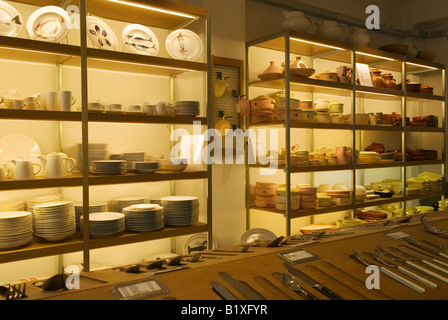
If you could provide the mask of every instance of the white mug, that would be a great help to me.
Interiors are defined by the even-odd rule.
[[[25,108],[25,104],[23,100],[15,99],[13,100],[12,101],[13,109],[23,109]]]
[[[143,102],[142,104],[143,112],[149,115],[153,115],[154,114],[156,110],[156,106],[152,103],[147,102]]]
[[[88,103],[88,110],[92,110],[97,111],[101,110],[101,104],[97,102],[92,102]]]
[[[25,109],[30,110],[34,110],[38,108],[39,106],[38,102],[37,102],[35,97],[28,97],[24,99]]]
[[[46,95],[46,108],[47,110],[56,111],[60,110],[59,97],[59,93],[57,92],[47,92]]]
[[[141,112],[142,110],[142,106],[138,105],[130,105],[132,106],[128,106],[127,109],[128,112]]]
[[[122,111],[122,105],[120,104],[111,104],[108,106],[108,110],[110,111],[114,111],[119,112],[117,111]]]
[[[71,107],[76,103],[76,99],[73,96],[71,91],[60,91],[59,94],[59,99],[60,107],[62,111],[71,111]]]
[[[14,161],[15,165],[13,178],[19,180],[23,180],[34,179],[35,175],[39,173],[41,169],[41,166],[28,160],[21,160],[17,161]],[[35,171],[34,167],[36,167],[38,171]]]
[[[47,107],[46,102],[46,93],[37,93],[39,94],[35,94],[34,97],[39,109],[46,110]]]

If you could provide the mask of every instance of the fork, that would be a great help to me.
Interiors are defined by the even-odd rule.
[[[407,269],[395,264],[388,262],[381,257],[376,251],[372,251],[371,253],[372,255],[377,261],[386,266],[391,267],[412,278],[432,288],[437,288],[438,286],[437,284],[412,272]]]

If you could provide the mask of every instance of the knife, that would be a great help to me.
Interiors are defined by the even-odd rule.
[[[431,253],[435,255],[437,255],[448,259],[448,255],[445,254],[432,249],[417,242],[411,239],[407,238],[403,239],[405,240],[410,244],[420,248],[421,249]]]
[[[179,266],[181,267],[177,267],[163,270],[152,272],[153,275],[161,274],[166,273],[177,271],[180,270],[189,269],[192,267],[183,266]]]
[[[326,287],[311,278],[299,270],[293,267],[293,266],[286,262],[282,264],[295,276],[299,278],[311,286],[315,289],[323,294],[329,298],[333,300],[344,300],[344,299]]]
[[[210,284],[215,292],[223,299],[226,300],[238,300],[230,291],[219,283],[215,281],[211,281]]]
[[[250,289],[250,288],[239,281],[236,280],[231,276],[225,272],[219,272],[218,275],[224,280],[228,283],[244,296],[246,298],[249,300],[266,300],[265,298],[256,292]]]

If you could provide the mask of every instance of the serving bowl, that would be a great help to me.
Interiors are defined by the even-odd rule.
[[[157,161],[159,168],[160,171],[164,171],[181,172],[185,170],[188,165],[187,163],[188,159],[159,159]]]

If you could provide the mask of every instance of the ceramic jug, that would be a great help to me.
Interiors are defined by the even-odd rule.
[[[370,41],[370,37],[366,29],[357,27],[354,27],[353,31],[351,33],[348,38],[348,41],[352,44],[354,44],[360,46],[366,46],[368,45]]]
[[[249,114],[250,110],[250,103],[248,99],[247,99],[245,95],[241,95],[240,94],[239,99],[235,107],[235,108],[238,114],[245,115]]]
[[[310,29],[313,24],[313,20],[308,16],[306,16],[303,12],[299,11],[293,11],[291,12],[287,11],[283,11],[283,15],[285,16],[285,19],[282,24],[282,29],[288,29],[297,31],[302,32],[306,32]]]
[[[388,73],[383,75],[384,85],[386,88],[395,89],[397,88],[397,83],[396,85],[395,79],[394,79],[392,74]]]
[[[43,157],[40,158],[45,167],[45,171],[46,177],[53,177],[51,178],[63,177],[72,172],[76,164],[76,160],[67,156],[66,154],[62,153],[52,153],[47,155],[46,159]]]
[[[344,24],[333,21],[329,20],[331,21],[324,21],[318,25],[317,34],[318,35],[325,38],[333,40],[339,40],[344,37],[347,33],[347,26]]]
[[[383,78],[381,75],[381,71],[378,69],[373,69],[372,71],[373,75],[372,78],[373,86],[379,88],[384,88],[385,86]]]

